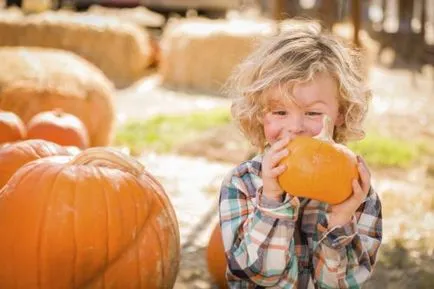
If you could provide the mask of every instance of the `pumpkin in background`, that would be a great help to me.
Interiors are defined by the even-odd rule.
[[[4,186],[11,176],[21,167],[31,161],[49,156],[62,155],[74,155],[74,148],[69,148],[63,147],[51,142],[42,140],[27,140],[14,143],[11,143],[6,146],[0,148],[0,189]]]
[[[213,230],[211,235],[209,241],[206,253],[207,262],[208,266],[208,270],[212,278],[217,285],[219,289],[227,289],[228,287],[226,277],[226,272],[227,264],[221,232],[220,224],[217,224]]]
[[[27,139],[42,139],[54,142],[60,145],[69,146],[75,146],[82,149],[89,147],[89,138],[87,130],[82,121],[77,117],[69,113],[63,112],[60,110],[47,111],[36,114],[29,122],[27,125]]]
[[[179,228],[173,207],[163,188],[144,168],[138,161],[113,149],[97,147],[83,151],[75,156],[61,156],[49,157],[32,162],[18,170],[0,192],[0,284],[0,288],[36,288],[40,289],[57,288],[69,289],[114,288],[172,289],[174,285],[180,261],[180,251]]]
[[[358,179],[357,158],[346,146],[340,144],[334,143],[330,136],[331,131],[329,118],[325,116],[322,130],[319,136],[313,138],[304,136],[299,136],[289,142],[288,146],[289,154],[280,161],[288,167],[277,179],[282,189],[293,196],[304,197],[332,204],[337,204],[342,202],[348,198],[352,193],[352,179]]]
[[[26,134],[26,128],[19,116],[12,112],[8,111],[4,111],[0,110],[0,144],[18,141],[24,139]]]

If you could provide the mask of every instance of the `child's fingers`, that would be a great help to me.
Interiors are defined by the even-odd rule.
[[[279,151],[287,145],[290,140],[290,137],[288,136],[286,136],[276,141],[270,148],[270,152],[275,152]]]
[[[281,159],[289,154],[289,150],[285,148],[280,151],[277,152],[271,156],[270,165],[271,167],[275,167],[281,160]]]
[[[364,160],[362,156],[358,155],[357,156],[357,161],[361,163],[365,166],[367,167],[366,161]]]
[[[356,206],[357,207],[365,200],[367,193],[368,192],[364,192],[364,191],[358,181],[359,180],[354,179],[352,183],[353,193],[353,197],[357,203]]]
[[[370,177],[371,179],[370,173],[367,167],[365,161],[364,163],[363,159],[358,157],[359,162],[358,163],[358,168],[361,185],[362,190],[366,193],[369,191],[370,183]]]
[[[286,169],[287,168],[286,165],[282,164],[283,165],[280,165],[271,169],[270,174],[271,177],[275,178],[282,174]]]

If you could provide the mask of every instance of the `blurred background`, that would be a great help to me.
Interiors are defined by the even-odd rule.
[[[232,124],[229,111],[230,101],[222,94],[223,85],[232,71],[257,43],[294,25],[305,25],[305,19],[314,19],[322,27],[332,31],[359,49],[364,58],[361,64],[366,80],[374,93],[366,124],[366,139],[348,145],[367,160],[373,175],[373,185],[383,199],[384,241],[374,275],[365,288],[405,288],[434,289],[434,0],[293,0],[73,0],[0,0],[0,105],[0,109],[16,112],[25,122],[40,111],[59,108],[80,118],[88,129],[92,145],[103,145],[119,147],[137,158],[162,182],[174,205],[180,225],[182,251],[181,266],[175,288],[204,289],[217,287],[207,268],[208,262],[206,252],[210,235],[217,221],[218,190],[223,177],[232,167],[256,153]],[[18,86],[20,93],[9,93]]]

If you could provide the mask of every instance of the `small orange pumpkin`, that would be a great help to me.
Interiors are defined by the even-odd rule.
[[[348,198],[352,193],[352,180],[358,178],[357,159],[355,155],[345,146],[340,144],[334,143],[330,136],[330,119],[325,117],[322,131],[319,136],[313,138],[301,136],[294,139],[288,145],[289,154],[280,161],[288,167],[278,178],[281,188],[291,195],[301,197],[317,200],[331,204],[337,204],[342,202]]]
[[[141,288],[146,289],[173,288],[177,274],[180,258],[179,229],[174,210],[163,188],[144,168],[139,162],[113,149],[96,147],[83,151],[75,156],[61,156],[49,157],[34,161],[19,169],[0,192],[0,288],[37,288],[41,289],[56,288]]]
[[[89,147],[89,138],[87,130],[82,121],[77,117],[71,114],[64,112],[59,109],[51,111],[46,111],[39,113],[32,117],[27,125],[28,134],[27,139],[42,139],[54,142],[60,145],[69,146],[75,146],[82,149]]]
[[[0,144],[18,141],[24,139],[26,135],[26,128],[21,118],[14,113],[9,111],[0,111]]]
[[[73,155],[73,148],[69,148],[63,147],[51,142],[42,140],[27,140],[25,141],[16,142],[0,148],[0,189],[4,186],[11,176],[21,167],[31,161],[49,156],[62,155]]]
[[[228,287],[226,276],[227,261],[226,260],[223,242],[222,238],[221,229],[218,223],[213,230],[211,235],[209,241],[206,254],[207,260],[208,270],[212,278],[217,285],[219,289],[227,289]]]

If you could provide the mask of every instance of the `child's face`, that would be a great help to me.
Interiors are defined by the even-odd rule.
[[[302,135],[311,137],[319,134],[322,128],[322,123],[323,117],[326,113],[331,119],[333,127],[342,125],[343,119],[339,112],[338,91],[338,86],[336,81],[332,77],[325,73],[317,73],[311,82],[303,83],[294,84],[292,91],[292,101],[284,101],[279,88],[277,87],[270,89],[267,96],[271,100],[269,110],[265,113],[263,121],[265,137],[270,145],[287,134],[292,137]]]

